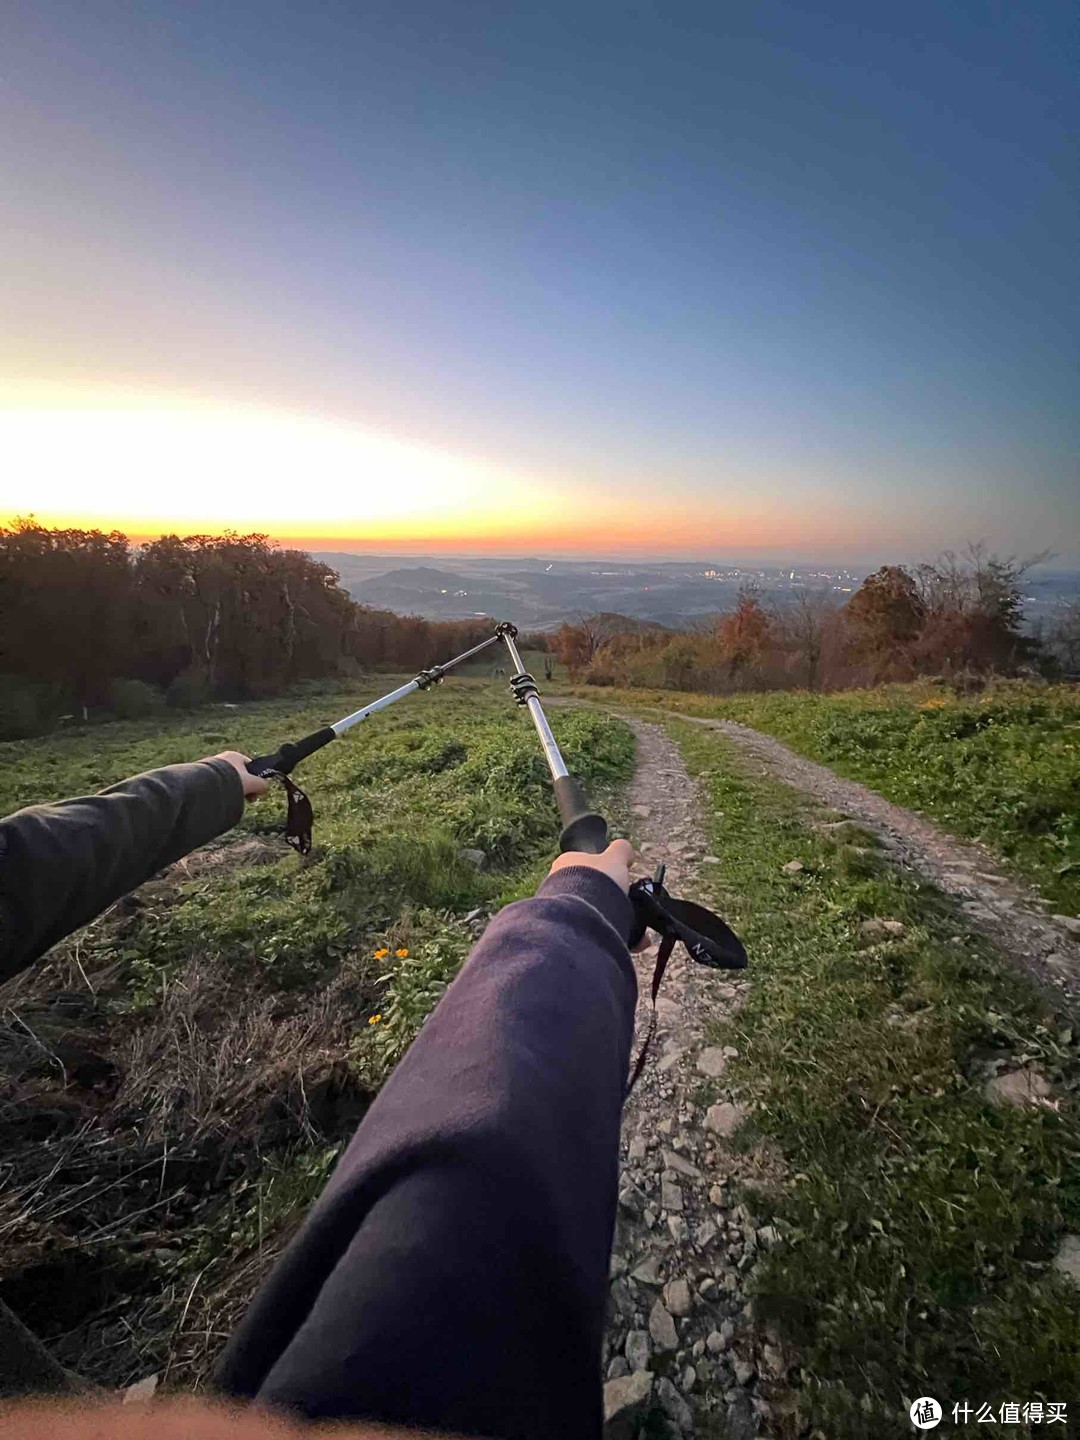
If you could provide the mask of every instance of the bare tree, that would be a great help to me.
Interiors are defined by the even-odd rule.
[[[1064,602],[1046,630],[1045,642],[1048,651],[1057,662],[1066,676],[1073,677],[1080,675],[1080,595]]]
[[[790,603],[776,614],[776,623],[800,666],[806,689],[816,690],[819,684],[821,660],[827,626],[835,614],[836,606],[829,591],[825,588],[796,591]]]

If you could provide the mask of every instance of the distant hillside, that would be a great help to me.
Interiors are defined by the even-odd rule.
[[[436,594],[467,588],[467,582],[461,575],[425,566],[420,566],[413,568],[402,568],[391,570],[382,575],[361,581],[354,586],[354,593],[357,599],[386,590],[400,590],[418,594]]]
[[[745,566],[719,561],[637,561],[488,557],[460,555],[407,557],[325,552],[314,556],[338,572],[342,584],[357,601],[431,619],[464,620],[487,614],[509,619],[526,629],[547,630],[576,617],[607,611],[680,629],[734,608],[740,591],[751,586],[765,604],[801,607],[807,597],[843,604],[870,573],[867,568],[824,564]],[[1025,625],[1055,624],[1065,600],[1080,591],[1080,575],[1038,568],[1025,574],[1022,600]]]
[[[414,614],[449,619],[465,619],[488,614],[502,616],[508,613],[507,592],[475,579],[425,566],[392,570],[382,575],[358,582],[350,587],[353,597],[361,604],[390,609],[402,614]]]

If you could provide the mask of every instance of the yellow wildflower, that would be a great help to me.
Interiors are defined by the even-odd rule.
[[[388,947],[382,947],[374,950],[374,958],[380,960],[384,959],[389,953]]]
[[[380,1012],[369,1017],[368,1022],[369,1026],[374,1025],[380,1022],[382,1017]]]
[[[395,954],[398,959],[403,959],[408,957],[409,953],[408,948],[402,947],[396,950]]]

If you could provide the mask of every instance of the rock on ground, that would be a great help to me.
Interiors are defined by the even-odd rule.
[[[710,1107],[706,1113],[705,1120],[706,1127],[718,1136],[725,1138],[731,1135],[746,1116],[746,1111],[737,1104],[729,1102],[721,1102]]]
[[[642,1413],[652,1393],[654,1378],[650,1371],[639,1371],[610,1380],[604,1385],[604,1440],[631,1440],[635,1426],[635,1418]]]
[[[1080,1235],[1066,1235],[1063,1240],[1053,1263],[1057,1270],[1080,1286]]]
[[[662,1301],[658,1299],[654,1303],[649,1315],[648,1329],[651,1339],[660,1351],[674,1351],[678,1345],[678,1336],[674,1320]]]
[[[693,1429],[693,1414],[688,1405],[671,1380],[663,1376],[657,1383],[656,1388],[657,1397],[666,1414],[674,1421],[681,1431],[688,1432]]]
[[[984,1093],[986,1098],[995,1104],[1028,1105],[1037,1105],[1044,1102],[1051,1094],[1051,1087],[1045,1078],[1036,1070],[1017,1070],[995,1077],[986,1083]]]
[[[722,1047],[713,1046],[705,1048],[700,1054],[697,1061],[697,1067],[700,1072],[711,1078],[717,1078],[722,1075],[727,1063],[727,1058]]]
[[[665,1288],[663,1294],[664,1304],[671,1315],[678,1317],[684,1317],[690,1313],[692,1303],[689,1284],[685,1278],[679,1278],[671,1281]]]
[[[905,924],[897,920],[876,917],[861,922],[859,929],[862,936],[867,939],[874,940],[901,937],[905,932]]]
[[[652,1352],[649,1334],[642,1330],[632,1330],[628,1333],[625,1345],[625,1357],[632,1371],[642,1371],[647,1369]]]

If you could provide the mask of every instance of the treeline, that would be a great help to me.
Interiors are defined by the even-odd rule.
[[[337,573],[303,551],[278,548],[265,535],[168,536],[138,547],[119,532],[47,528],[28,519],[0,529],[0,733],[5,739],[42,732],[64,715],[99,711],[130,718],[166,705],[189,707],[212,700],[238,701],[280,693],[297,683],[382,667],[420,669],[489,635],[491,622],[431,622],[359,606],[339,584]]]
[[[613,615],[584,616],[552,633],[549,643],[572,677],[595,685],[685,689],[717,694],[745,690],[800,688],[828,690],[935,675],[956,678],[1038,671],[1051,675],[1075,674],[1080,666],[1080,604],[1064,605],[1058,623],[1044,635],[1023,631],[1021,581],[1032,563],[987,554],[982,547],[972,546],[963,557],[949,552],[938,561],[913,567],[885,566],[865,580],[846,602],[838,603],[833,591],[801,591],[782,603],[766,603],[752,587],[741,590],[734,608],[690,629],[675,631]]]

